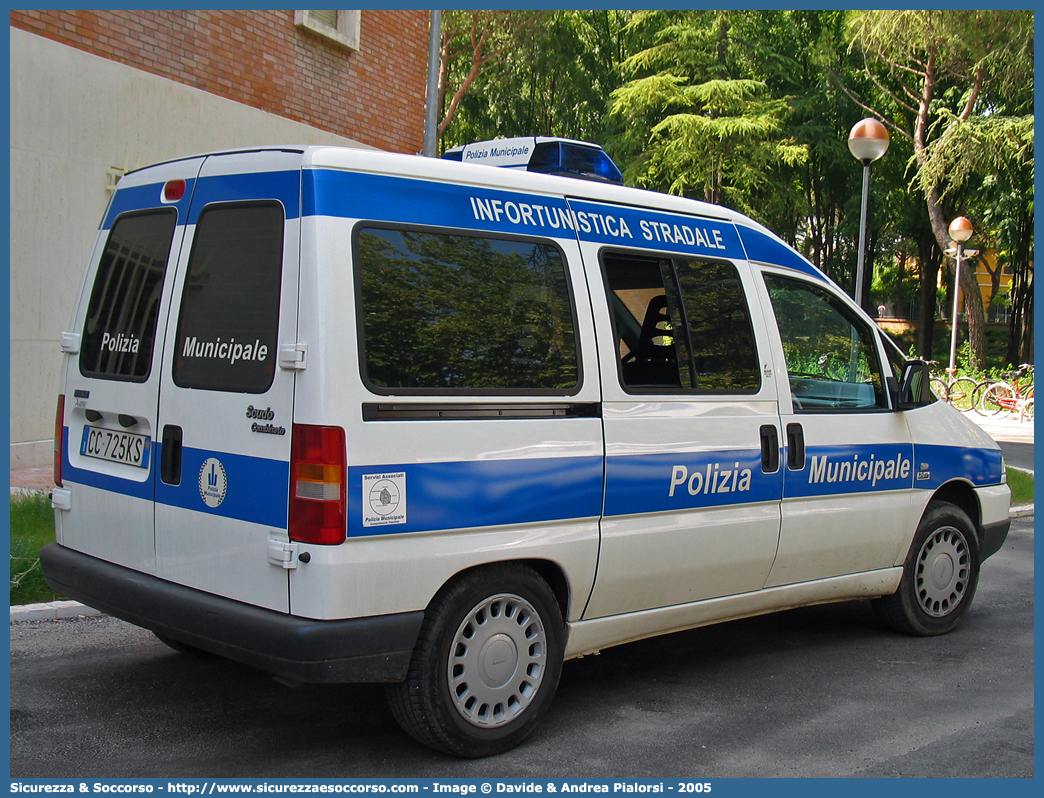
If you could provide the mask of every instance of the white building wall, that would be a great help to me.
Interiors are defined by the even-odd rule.
[[[261,111],[78,50],[11,27],[10,90],[10,468],[48,464],[51,460],[54,416],[61,359],[58,336],[69,327],[87,259],[108,199],[112,168],[127,169],[207,151],[267,144],[334,144],[363,147],[360,143]]]

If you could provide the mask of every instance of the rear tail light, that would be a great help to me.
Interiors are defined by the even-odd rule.
[[[289,535],[292,541],[308,543],[334,545],[344,542],[346,538],[346,455],[344,429],[339,427],[324,427],[294,424],[292,437],[289,521]]]
[[[64,403],[65,399],[64,395],[59,395],[57,403],[54,432],[53,479],[56,487],[62,487],[62,470],[64,430]]]

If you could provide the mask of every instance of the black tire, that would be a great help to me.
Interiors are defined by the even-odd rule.
[[[559,606],[547,582],[528,566],[497,564],[472,571],[445,586],[428,606],[406,681],[388,686],[387,695],[392,714],[407,733],[422,744],[456,756],[474,758],[503,752],[519,744],[532,732],[551,703],[563,668],[564,624]]]
[[[932,502],[925,511],[905,562],[902,580],[896,593],[874,600],[873,605],[878,617],[888,626],[903,633],[921,636],[932,636],[947,633],[956,627],[972,603],[979,576],[979,547],[973,524],[967,514],[955,505],[943,502]]]

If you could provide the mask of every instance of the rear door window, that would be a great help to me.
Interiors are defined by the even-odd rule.
[[[660,258],[607,251],[602,259],[617,342],[621,383],[631,393],[672,392],[716,394],[737,393],[757,393],[761,384],[755,340],[747,303],[736,267],[729,262],[680,258]]]
[[[279,202],[217,204],[204,208],[198,220],[182,297],[172,378],[178,387],[247,393],[263,393],[271,386],[275,371],[283,249],[284,213]]]
[[[92,288],[80,351],[80,370],[83,376],[145,383],[150,375],[161,296],[177,217],[176,210],[170,208],[123,215],[112,226]]]

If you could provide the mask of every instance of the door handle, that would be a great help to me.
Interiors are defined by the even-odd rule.
[[[183,431],[180,426],[172,425],[164,425],[162,435],[162,449],[160,475],[162,482],[175,486],[180,485],[182,466],[182,439]]]
[[[762,464],[763,473],[774,473],[778,471],[780,463],[778,429],[773,425],[762,425],[760,429]]]
[[[788,468],[793,471],[800,471],[804,468],[805,462],[805,448],[802,425],[798,423],[789,423],[787,427],[788,461]]]

